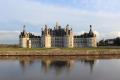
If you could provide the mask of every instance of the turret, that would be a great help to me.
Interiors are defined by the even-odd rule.
[[[71,34],[73,34],[73,31],[71,27]]]
[[[56,22],[56,29],[59,29],[59,24],[60,23]]]
[[[92,30],[92,25],[90,25],[90,29],[89,34],[90,36],[94,36],[94,34]]]
[[[44,32],[42,27],[41,30],[41,35],[44,35]]]
[[[66,29],[66,35],[68,35],[69,31],[69,24],[67,24]]]
[[[48,35],[48,28],[46,24],[45,27],[44,33],[46,33],[43,35]]]
[[[19,36],[19,38],[27,37],[27,34],[25,28],[26,26],[24,24],[23,29],[23,30]]]
[[[23,33],[26,33],[26,28],[25,30],[26,26],[24,24],[23,29]]]

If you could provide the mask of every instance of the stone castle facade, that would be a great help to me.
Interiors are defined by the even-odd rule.
[[[59,23],[56,23],[56,27],[55,25],[54,29],[48,28],[48,27],[46,24],[45,27],[46,28],[42,29],[41,34],[41,36],[36,36],[31,33],[26,32],[25,27],[25,25],[23,29],[23,30],[19,36],[19,43],[20,47],[25,48],[53,48],[57,47],[62,48],[75,48],[73,47],[77,48],[90,47],[97,47],[96,35],[94,34],[92,30],[92,26],[90,24],[90,29],[89,33],[85,33],[81,35],[74,35],[72,30],[73,29],[68,26],[70,25],[68,25],[64,28],[60,28],[62,27],[57,24]]]

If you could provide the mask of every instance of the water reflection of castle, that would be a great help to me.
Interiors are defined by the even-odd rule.
[[[43,58],[38,60],[37,61],[41,63],[41,69],[45,71],[43,72],[47,72],[46,73],[50,71],[52,69],[53,69],[58,73],[60,74],[62,71],[66,69],[68,71],[70,71],[74,65],[74,64],[76,60],[70,59],[63,59],[65,60],[50,58],[51,59],[47,58]],[[30,59],[22,58],[24,59],[20,59],[19,61],[22,68],[24,70],[28,67],[29,67],[36,61],[34,59]],[[78,61],[82,62],[81,63],[85,64],[90,67],[90,69],[91,73],[93,69],[95,64],[96,60],[90,60],[92,59],[88,60],[90,59],[87,60],[83,59]]]
[[[43,60],[42,62],[41,60],[42,68],[43,70],[44,68],[45,72],[47,72],[52,69],[54,69],[55,70],[57,74],[59,74],[63,71],[65,70],[70,71],[68,70],[72,69],[72,68],[74,64],[74,60]]]
[[[92,73],[94,66],[94,65],[96,61],[97,60],[81,60],[81,63],[82,61],[85,65],[86,64],[90,66],[90,70]]]

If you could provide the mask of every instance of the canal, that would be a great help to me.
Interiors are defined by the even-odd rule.
[[[0,80],[120,80],[120,56],[106,56],[102,57],[98,56],[31,56],[0,56]]]

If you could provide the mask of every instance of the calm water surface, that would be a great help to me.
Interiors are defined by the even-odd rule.
[[[97,59],[95,56],[95,58],[91,57],[79,57],[71,56],[63,57],[65,56],[45,57],[46,56],[38,57],[9,57],[5,56],[7,57],[0,57],[0,80],[120,80],[120,59],[118,58],[112,58],[108,59],[109,57],[101,59]]]

